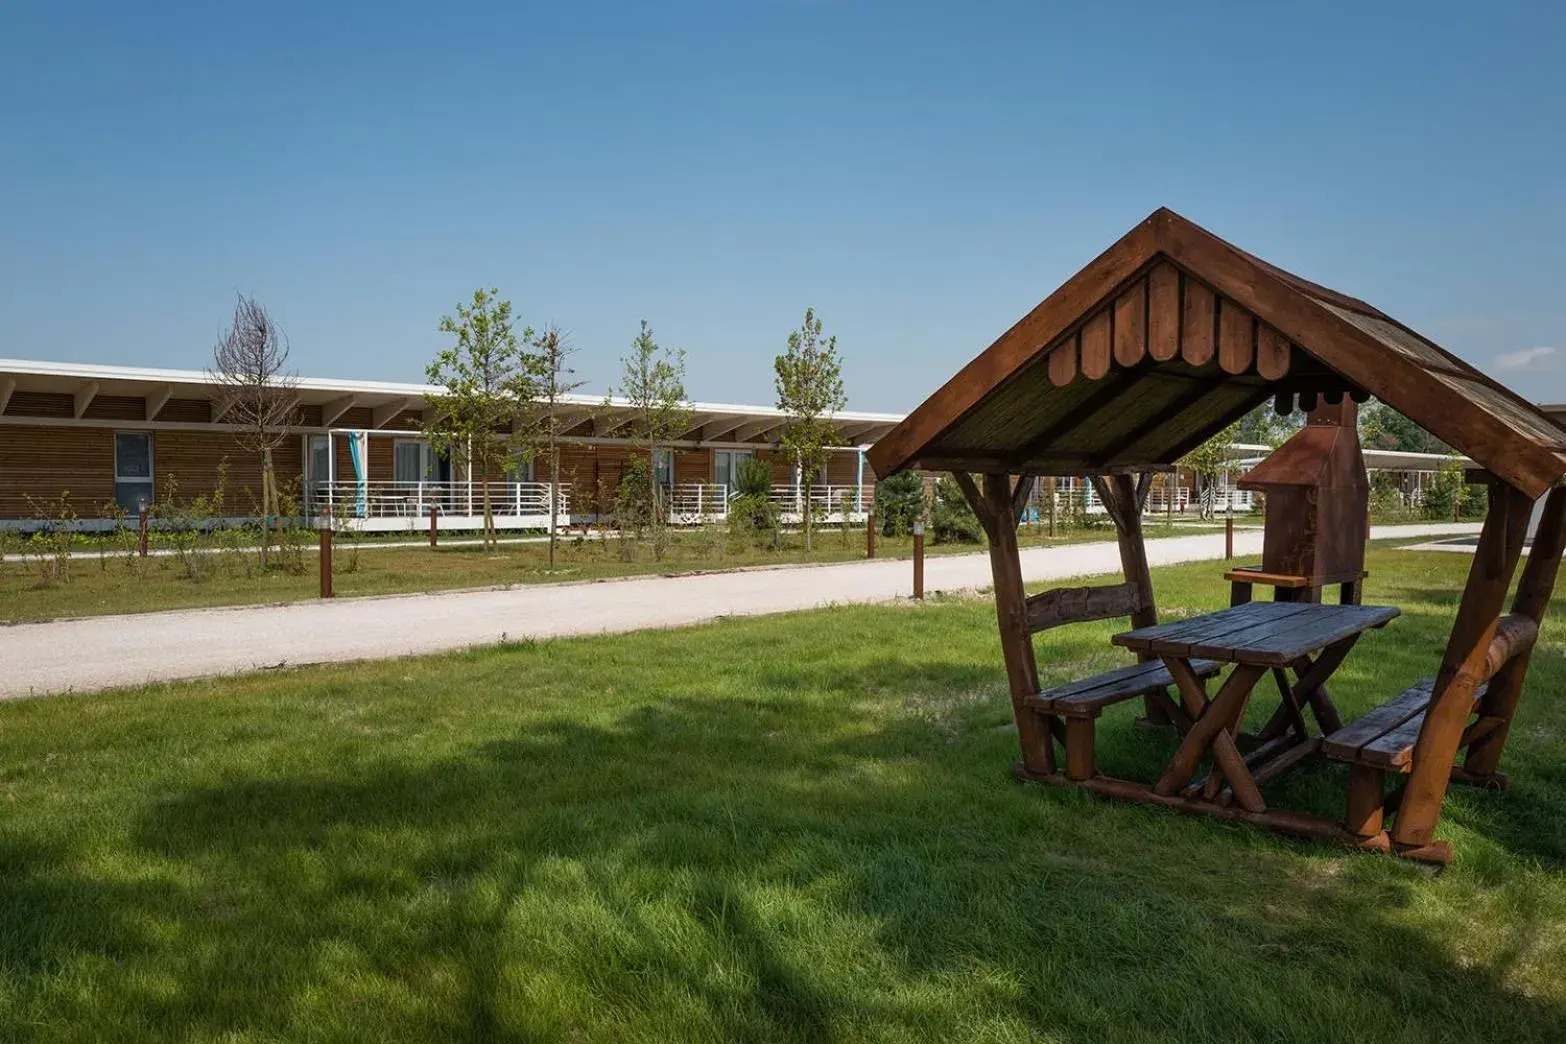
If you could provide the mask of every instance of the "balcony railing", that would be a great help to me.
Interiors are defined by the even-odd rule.
[[[352,482],[312,483],[307,488],[307,508],[317,518],[329,512],[338,518],[364,520],[371,529],[415,528],[435,509],[439,525],[448,528],[474,528],[483,514],[484,482],[419,482],[373,481],[362,485]],[[489,482],[492,515],[506,528],[537,528],[547,525],[551,486],[546,483]],[[680,526],[726,520],[734,493],[730,486],[708,483],[682,483],[662,490],[669,522]],[[874,504],[874,485],[830,485],[813,486],[808,495],[816,520],[833,523],[862,520]],[[785,524],[797,524],[803,520],[804,488],[785,484],[772,487],[769,497]],[[560,526],[591,521],[597,517],[591,504],[573,504],[571,484],[561,483],[557,492],[557,521]]]
[[[310,483],[308,505],[313,514],[324,515],[328,509],[338,517],[369,519],[424,519],[432,508],[441,516],[477,517],[483,514],[486,483],[455,481],[445,482],[378,481],[361,485],[355,482]],[[548,518],[551,486],[547,483],[488,482],[491,513],[498,518],[529,519]],[[557,491],[557,515],[564,518],[569,515],[570,485],[561,483]]]

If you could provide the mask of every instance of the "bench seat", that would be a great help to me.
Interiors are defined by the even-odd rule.
[[[1428,677],[1325,738],[1321,748],[1324,755],[1332,760],[1406,774],[1412,770],[1412,751],[1421,730],[1436,680]],[[1475,692],[1475,705],[1485,692],[1486,686],[1481,684]]]
[[[1025,705],[1038,711],[1075,718],[1096,718],[1105,706],[1168,688],[1174,682],[1168,670],[1160,661],[1154,660],[1130,665],[1043,691],[1024,700]],[[1192,660],[1191,665],[1200,678],[1212,677],[1222,669],[1223,663],[1210,660]]]

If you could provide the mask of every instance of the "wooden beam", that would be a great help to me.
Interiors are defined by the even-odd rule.
[[[1166,425],[1228,383],[1225,378],[1219,377],[1205,383],[1196,384],[1183,392],[1154,416],[1138,424],[1129,432],[1113,443],[1100,455],[1100,462],[1106,465],[1115,460],[1122,453]]]
[[[1418,364],[1391,350],[1370,331],[1380,323],[1391,337],[1419,341],[1435,360],[1448,354],[1371,307],[1272,268],[1176,214],[1163,211],[1157,235],[1160,251],[1187,271],[1195,273],[1354,385],[1397,409],[1447,443],[1454,446],[1533,498],[1541,495],[1564,472],[1557,450],[1497,422],[1490,409]],[[1526,414],[1536,413],[1532,406],[1475,371],[1455,361],[1446,368],[1513,401]],[[1358,313],[1359,323],[1344,316]]]
[[[1104,378],[1080,401],[1060,418],[1046,427],[1010,456],[1017,461],[1026,461],[1091,418],[1119,396],[1133,380],[1142,375],[1140,370],[1119,370]]]
[[[81,419],[98,393],[100,385],[98,381],[88,381],[79,386],[74,395],[74,402],[73,415],[75,419]]]
[[[346,412],[358,404],[359,396],[355,394],[349,394],[322,404],[321,426],[331,428]]]
[[[773,429],[782,427],[787,421],[782,418],[770,418],[762,420],[754,421],[740,425],[734,432],[734,442],[745,442],[756,440],[758,436],[768,433]]]
[[[1519,558],[1533,500],[1510,485],[1498,483],[1491,488],[1488,512],[1433,690],[1432,697],[1413,751],[1413,766],[1392,833],[1394,844],[1405,847],[1422,847],[1431,844],[1461,736],[1473,708],[1475,692],[1483,680],[1485,663],[1504,600]]]
[[[407,397],[401,397],[373,407],[371,428],[376,429],[381,429],[398,416],[406,409],[412,400]]]
[[[1099,620],[1130,616],[1141,608],[1141,592],[1134,583],[1051,589],[1026,598],[1026,616],[1030,634],[1069,623],[1090,622]]]
[[[210,406],[210,423],[218,423],[231,411],[237,402],[237,398],[232,395],[223,395],[212,400]]]
[[[1512,615],[1533,621],[1536,633],[1548,609],[1563,553],[1566,549],[1566,487],[1556,486],[1548,495],[1512,605]],[[1532,647],[1510,659],[1490,680],[1480,707],[1480,715],[1501,720],[1498,726],[1468,747],[1463,768],[1473,775],[1488,777],[1496,772],[1527,675]]]
[[[17,385],[16,377],[9,375],[0,376],[0,414],[4,413]]]
[[[173,395],[173,385],[165,385],[144,397],[144,420],[151,421],[156,419]]]
[[[993,526],[988,542],[1000,639],[1019,738],[1024,769],[1032,773],[1047,774],[1054,772],[1055,764],[1049,719],[1026,706],[1023,701],[1039,692],[1037,666],[1028,626],[1016,525],[1009,513],[1012,490],[1009,476],[1002,474],[985,474],[982,494],[975,496],[972,502],[984,504]],[[969,478],[964,489],[965,495],[980,493]]]
[[[1223,430],[1260,404],[1273,396],[1264,386],[1258,386],[1255,395],[1247,398],[1221,416],[1215,431],[1204,431],[1196,433],[1179,443],[1168,453],[1170,466],[1218,432]],[[1233,387],[1234,381],[1225,382],[1225,387]]]

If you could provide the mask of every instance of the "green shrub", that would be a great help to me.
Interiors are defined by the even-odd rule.
[[[916,471],[909,470],[900,472],[880,481],[876,486],[875,507],[882,534],[888,536],[905,535],[911,531],[914,522],[923,516],[925,505],[924,482],[923,475]]]
[[[982,536],[982,529],[972,509],[955,480],[943,475],[936,484],[930,514],[930,529],[935,543],[978,543]]]
[[[731,530],[752,537],[763,535],[774,537],[778,530],[779,514],[771,499],[771,470],[767,464],[753,457],[741,459],[735,469],[734,478],[735,495],[731,499],[728,507]]]

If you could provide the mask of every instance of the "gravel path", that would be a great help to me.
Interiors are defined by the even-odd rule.
[[[0,627],[0,698],[51,694],[248,671],[261,668],[421,654],[518,639],[619,632],[682,625],[723,616],[766,614],[838,604],[883,601],[910,594],[911,563],[896,560],[750,570],[673,578],[645,577],[594,583],[526,586],[514,588],[98,617]],[[1118,572],[1120,561],[1113,541],[1023,550],[1024,578],[1033,582]],[[933,556],[926,559],[926,589],[933,592],[985,587],[991,582],[986,554]],[[1220,533],[1149,540],[1148,553],[1152,566],[1221,558],[1224,536]],[[1417,538],[1479,531],[1477,524],[1375,527],[1372,536]],[[1236,554],[1255,557],[1262,547],[1259,530],[1236,533]]]

